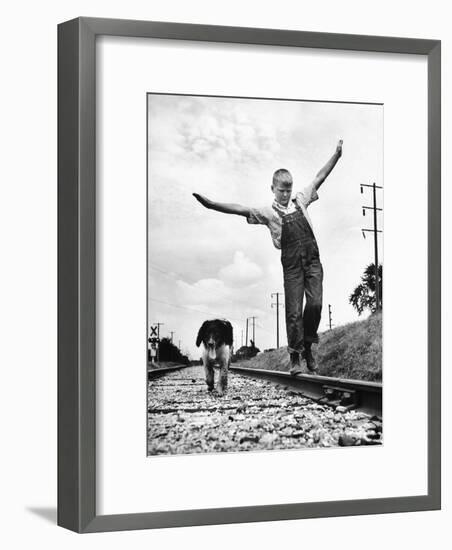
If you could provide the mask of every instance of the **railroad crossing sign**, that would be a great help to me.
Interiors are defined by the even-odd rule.
[[[158,337],[158,325],[156,325],[150,327],[150,336],[148,340],[154,348],[160,341],[160,340]]]
[[[156,326],[155,329],[151,328],[151,337],[147,339],[150,344],[150,348],[148,351],[148,357],[152,363],[155,363],[157,359],[160,339],[156,336],[156,332],[157,328]]]

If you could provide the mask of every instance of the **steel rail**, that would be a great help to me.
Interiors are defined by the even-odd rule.
[[[314,374],[304,374],[293,376],[287,372],[261,369],[257,369],[231,365],[230,371],[253,378],[269,380],[310,398],[322,401],[331,405],[342,406],[348,409],[357,409],[373,416],[382,417],[382,383],[321,376]]]
[[[152,380],[169,373],[172,372],[185,368],[187,368],[192,365],[179,364],[181,365],[175,365],[167,367],[162,367],[154,369],[148,367],[147,373],[148,381]]]

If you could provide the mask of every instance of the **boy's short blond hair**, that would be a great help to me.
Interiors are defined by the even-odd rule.
[[[293,184],[293,181],[292,176],[288,170],[282,168],[275,171],[273,177],[272,185],[275,185],[279,183],[284,184]]]

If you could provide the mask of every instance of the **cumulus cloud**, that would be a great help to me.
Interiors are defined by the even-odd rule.
[[[262,270],[259,265],[253,262],[248,258],[245,255],[242,251],[235,251],[234,258],[232,263],[220,269],[219,274],[220,278],[232,285],[243,286],[249,285],[259,280],[263,274]]]
[[[188,282],[182,277],[178,277],[173,282],[173,287],[170,299],[185,307],[218,312],[225,316],[232,315],[240,318],[244,311],[256,311],[261,306],[262,290],[259,285],[263,277],[263,270],[240,251],[236,251],[232,263],[219,269],[218,277],[202,278],[194,282]]]
[[[195,110],[188,108],[187,101],[185,112],[178,118],[176,131],[178,137],[174,141],[178,146],[182,146],[187,154],[201,159],[220,160],[226,160],[237,163],[252,162],[258,162],[263,158],[276,154],[281,148],[274,128],[265,123],[261,123],[258,117],[245,116],[241,107],[237,104],[235,108],[231,108],[231,101],[226,105],[225,100],[212,98],[205,113],[200,114]],[[193,103],[197,102],[200,98],[193,98]]]
[[[231,290],[226,286],[224,282],[218,279],[210,278],[208,279],[202,279],[192,284],[186,282],[180,279],[176,281],[177,288],[181,301],[190,304],[208,304],[219,303],[230,300]]]

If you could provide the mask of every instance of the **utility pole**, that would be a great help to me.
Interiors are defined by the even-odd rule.
[[[279,307],[282,307],[282,304],[280,304],[279,299],[279,295],[283,293],[276,292],[271,294],[271,297],[276,296],[276,304],[272,303],[270,307],[276,306],[277,322],[277,346],[275,347],[279,348]]]
[[[365,239],[365,232],[374,232],[374,254],[375,276],[375,289],[376,307],[376,311],[381,310],[379,275],[378,252],[378,243],[377,234],[383,231],[379,230],[377,224],[377,211],[382,211],[382,208],[377,208],[376,195],[376,189],[384,189],[374,183],[371,185],[365,184],[361,184],[361,194],[363,194],[363,187],[368,187],[373,189],[373,206],[363,206],[363,216],[365,216],[366,210],[373,210],[373,229],[362,229],[363,236]]]
[[[252,317],[253,321],[253,341],[255,347],[255,317]]]
[[[178,345],[180,351],[181,349],[181,340],[179,340],[179,347]]]
[[[243,347],[243,329],[241,329],[241,347]]]
[[[171,337],[171,343],[173,343],[173,336],[175,332],[176,331],[170,331]]]
[[[248,317],[246,320],[246,333],[245,346],[248,347]]]
[[[332,330],[333,325],[332,322],[331,305],[329,304],[328,304],[329,314],[329,330]]]
[[[248,318],[247,319],[248,322],[248,319],[252,319],[253,321],[253,342],[255,347],[255,319],[258,317],[253,316]]]

